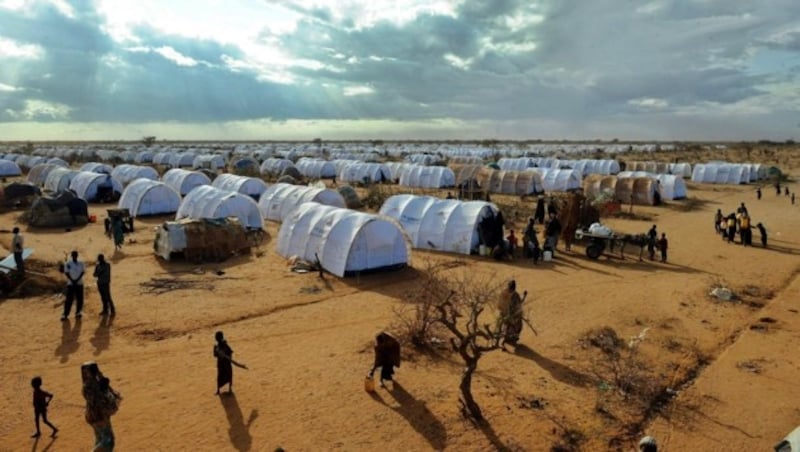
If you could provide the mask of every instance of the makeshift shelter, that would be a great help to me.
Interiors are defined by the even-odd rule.
[[[106,174],[110,175],[113,171],[113,167],[107,164],[95,162],[89,162],[83,164],[78,170],[83,171]]]
[[[541,168],[531,167],[524,171],[534,172],[540,174],[543,188],[545,192],[565,192],[582,188],[582,176],[579,171],[571,169],[563,169]]]
[[[219,189],[238,192],[249,196],[256,200],[258,200],[262,193],[267,189],[267,185],[263,180],[256,178],[226,173],[215,178],[211,185]]]
[[[46,161],[47,164],[53,164],[64,168],[68,168],[70,166],[68,162],[60,158],[56,157],[52,158],[51,158]]]
[[[487,167],[467,165],[460,169],[456,179],[457,183],[461,185],[470,181],[474,180],[481,189],[490,193],[494,193],[516,195],[524,195],[539,194],[544,192],[544,188],[542,178],[539,173],[530,171],[511,171],[495,170]]]
[[[159,179],[158,172],[152,167],[123,164],[114,168],[111,174],[113,178],[117,180],[124,188],[126,186],[131,182],[137,179],[142,178],[148,179],[156,181]]]
[[[236,254],[245,254],[250,252],[251,243],[247,235],[247,231],[235,217],[215,219],[187,219],[165,222],[157,229],[154,244],[155,254],[166,260],[170,260],[181,257],[194,262],[206,260],[211,260],[217,262]]]
[[[498,210],[495,205],[481,201],[445,200],[433,197],[402,194],[389,197],[378,212],[395,219],[402,225],[404,231],[409,237],[414,248],[428,249],[463,254],[477,253],[480,242],[479,225],[482,219],[495,216]]]
[[[88,202],[111,202],[119,198],[123,190],[122,186],[108,174],[85,171],[79,171],[70,181],[69,188],[80,198]]]
[[[399,225],[387,217],[383,217],[366,213],[308,202],[301,205],[288,216],[281,225],[277,243],[277,252],[286,258],[298,258],[312,262],[319,260],[321,267],[334,275],[342,277],[359,273],[398,268],[408,265],[409,252],[405,237]]]
[[[79,198],[69,191],[66,191],[59,194],[55,197],[41,197],[35,200],[26,214],[27,220],[29,225],[39,227],[62,227],[81,226],[88,223],[88,205],[86,201]]]
[[[48,173],[47,177],[44,183],[44,190],[54,193],[59,193],[68,189],[72,180],[80,171],[60,167],[56,167]]]
[[[41,191],[39,187],[30,183],[11,183],[0,188],[0,205],[6,206],[21,205],[27,204],[37,196],[41,195]]]
[[[501,170],[512,171],[523,171],[529,168],[532,168],[536,166],[535,162],[533,158],[525,157],[520,158],[501,158],[497,161],[497,165]]]
[[[355,189],[351,186],[348,185],[338,186],[337,190],[345,201],[347,208],[352,209],[357,209],[363,207],[359,196]]]
[[[338,173],[337,180],[347,183],[360,183],[366,181],[376,183],[391,181],[391,172],[385,165],[377,163],[368,163],[353,161],[342,167]]]
[[[296,168],[302,176],[313,179],[332,178],[336,176],[336,168],[334,164],[328,161],[315,159],[301,158],[295,165]]]
[[[605,196],[616,202],[626,205],[632,203],[638,205],[655,205],[657,200],[655,179],[649,177],[621,178],[614,176],[590,175],[585,178],[583,182],[583,189],[584,193],[587,198],[594,198]]]
[[[686,198],[687,194],[686,185],[682,176],[670,174],[657,174],[642,172],[623,171],[616,175],[620,178],[632,178],[649,177],[657,181],[656,189],[663,200],[673,200]]]
[[[27,180],[31,183],[40,186],[44,185],[48,175],[52,170],[56,168],[60,168],[59,166],[50,164],[38,164],[30,169],[27,175]]]
[[[280,222],[296,208],[305,202],[316,202],[323,205],[328,205],[341,208],[347,208],[345,200],[338,191],[324,188],[312,187],[279,183],[271,186],[262,194],[258,204],[259,209],[264,219],[274,221]]]
[[[257,203],[250,197],[237,192],[220,189],[207,185],[197,187],[186,196],[181,203],[176,214],[176,220],[187,218],[200,219],[204,218],[211,219],[223,218],[233,216],[238,218],[241,224],[247,228],[259,229],[263,228],[263,222]]]
[[[170,162],[173,158],[175,154],[171,152],[159,152],[154,155],[152,160],[152,164],[157,165],[165,166],[169,166]]]
[[[241,175],[259,174],[259,162],[253,158],[249,157],[240,157],[232,161],[230,167],[231,172]]]
[[[162,182],[141,178],[132,182],[126,187],[119,200],[118,207],[121,209],[128,209],[130,213],[133,217],[175,213],[181,204],[181,197],[179,193],[168,185]]]
[[[458,155],[454,155],[449,157],[448,164],[475,164],[479,165],[483,163],[483,159],[478,156]]]
[[[13,161],[9,160],[0,160],[0,177],[9,177],[18,176],[22,174],[21,168],[18,164]]]
[[[191,171],[178,168],[168,170],[162,177],[161,180],[176,191],[182,196],[186,195],[193,189],[198,186],[211,184],[211,180],[205,173],[198,171]]]
[[[410,168],[402,174],[399,180],[399,185],[407,187],[428,188],[443,188],[455,186],[455,175],[451,169],[447,167],[435,166],[415,166]]]
[[[655,174],[666,174],[670,173],[670,164],[665,162],[645,161],[628,161],[624,170],[634,172],[645,172]]]

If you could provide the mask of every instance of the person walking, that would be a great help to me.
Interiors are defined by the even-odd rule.
[[[721,211],[721,209],[718,209],[715,215],[714,220],[714,224],[716,233],[719,234],[722,232],[721,222],[723,221],[723,217],[724,217]]]
[[[400,367],[401,359],[401,349],[399,341],[391,335],[383,331],[376,335],[376,342],[374,348],[374,363],[368,375],[373,378],[375,370],[379,367],[381,368],[380,379],[380,387],[385,388],[384,380],[393,382],[394,368]]]
[[[661,257],[661,262],[664,263],[667,261],[667,256],[668,242],[665,233],[662,233],[661,238],[658,242],[658,247],[660,251]]]
[[[647,245],[649,257],[651,261],[655,260],[655,251],[657,244],[658,238],[658,234],[656,225],[654,224],[648,232],[647,237],[648,235],[648,240]]]
[[[113,390],[110,386],[109,379],[104,376],[95,362],[87,362],[81,365],[82,393],[86,403],[85,410],[85,420],[93,429],[95,436],[95,445],[93,451],[113,452],[115,444],[115,438],[111,422],[111,416],[117,413],[122,398],[119,393]]]
[[[767,247],[767,238],[768,240],[767,232],[763,224],[758,222],[757,227],[758,228],[760,233],[762,246],[765,248]]]
[[[523,322],[524,312],[522,306],[526,299],[528,292],[524,291],[522,298],[516,290],[516,280],[511,280],[508,284],[507,289],[502,293],[498,305],[499,317],[499,326],[503,337],[501,345],[504,349],[506,343],[516,346],[519,340],[523,327]]]
[[[58,431],[58,429],[47,419],[47,409],[50,402],[53,398],[53,394],[45,391],[41,388],[42,384],[42,378],[37,376],[31,380],[31,385],[33,388],[33,404],[34,408],[36,432],[30,437],[35,438],[41,437],[40,426],[40,418],[48,426],[52,429],[51,437],[55,437]]]
[[[232,381],[233,373],[232,366],[235,365],[240,368],[247,369],[246,365],[236,362],[232,357],[233,351],[225,339],[222,331],[217,331],[215,334],[216,343],[213,349],[213,355],[217,360],[217,389],[214,395],[220,395],[220,388],[227,384],[228,386],[228,394],[232,394]]]
[[[795,192],[792,192],[791,195],[790,200],[791,198],[791,204],[794,205],[795,205]]]
[[[756,191],[758,201],[759,200],[762,198],[762,194],[761,187],[759,186]]]
[[[544,224],[545,214],[545,203],[544,198],[540,196],[537,201],[537,205],[536,205],[534,217],[537,222],[542,225]]]
[[[545,231],[545,238],[544,251],[550,250],[553,256],[555,255],[555,251],[562,228],[561,224],[557,217],[558,216],[554,214],[550,214],[550,219],[546,226]]]
[[[733,243],[735,240],[737,223],[735,214],[731,213],[728,217],[727,223],[728,231],[727,233],[728,243]]]
[[[97,258],[97,263],[95,267],[93,275],[97,280],[97,287],[101,298],[102,308],[100,315],[108,315],[115,316],[116,313],[114,304],[110,292],[111,266],[105,259],[104,254],[99,254]]]
[[[784,195],[787,197],[791,196],[790,195],[790,191],[788,186],[785,186],[784,189]]]
[[[19,227],[14,227],[13,229],[12,248],[14,259],[16,266],[17,271],[23,276],[25,272],[24,265],[23,253],[24,249],[24,237],[20,233]]]
[[[752,246],[752,234],[750,218],[747,214],[741,216],[739,226],[741,241],[743,246]]]
[[[114,240],[115,250],[120,250],[124,242],[124,226],[123,222],[121,218],[116,215],[112,220],[112,225],[111,225],[113,240]]]
[[[78,260],[78,251],[71,251],[71,259],[64,264],[64,273],[68,280],[67,291],[63,314],[60,320],[64,321],[68,318],[73,302],[76,301],[76,308],[75,319],[81,318],[84,299],[83,277],[85,272],[85,267],[84,263]]]

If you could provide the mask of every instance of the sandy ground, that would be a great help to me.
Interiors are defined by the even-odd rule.
[[[634,449],[633,437],[645,432],[656,436],[667,450],[766,450],[800,423],[799,387],[800,301],[800,238],[793,234],[800,222],[800,208],[767,188],[763,200],[756,201],[753,186],[690,186],[690,196],[706,201],[688,213],[669,206],[635,209],[636,214],[652,216],[650,221],[608,220],[615,230],[644,233],[653,222],[670,238],[669,264],[605,257],[591,262],[577,245],[572,253],[559,253],[554,263],[536,266],[526,261],[499,263],[487,259],[414,251],[412,268],[393,273],[346,279],[291,273],[271,240],[255,253],[219,264],[164,263],[152,254],[153,227],[164,219],[142,220],[132,242],[116,253],[98,223],[71,232],[23,228],[27,246],[36,249],[33,257],[52,272],[67,251],[76,248],[92,267],[98,252],[111,257],[113,272],[112,291],[119,314],[109,324],[101,318],[97,290],[89,283],[83,321],[60,322],[62,298],[57,295],[0,301],[0,404],[0,450],[91,450],[94,435],[83,420],[79,365],[95,359],[125,398],[113,421],[119,450],[350,450],[549,450],[556,445],[586,450]],[[419,280],[419,271],[427,260],[454,262],[450,274],[517,280],[519,288],[529,290],[529,308],[539,335],[526,330],[517,353],[491,352],[481,360],[473,391],[489,422],[478,429],[462,417],[458,404],[459,360],[453,355],[438,357],[411,353],[398,372],[396,387],[371,396],[363,391],[363,378],[372,362],[371,340],[377,330],[393,324],[393,308]],[[654,379],[673,381],[677,395],[661,410],[651,414],[609,391],[598,376],[597,351],[579,341],[589,330],[610,326],[625,340],[649,328],[640,350]],[[770,231],[771,249],[727,244],[715,234],[711,223],[717,207],[729,212],[745,201],[755,222],[763,222]],[[235,369],[235,395],[216,397],[213,334],[223,329],[236,355],[250,370]],[[34,429],[29,379],[41,375],[45,389],[55,394],[49,417],[61,430],[57,438],[29,439]],[[148,293],[140,284],[153,278],[192,280],[201,287],[158,294]],[[745,295],[739,302],[720,302],[707,296],[714,284],[724,284]],[[19,212],[0,215],[3,230],[10,230]],[[7,251],[12,234],[2,233],[0,243]],[[102,219],[104,206],[90,208]],[[268,226],[272,238],[277,236],[277,225]],[[623,434],[633,423],[640,429]]]

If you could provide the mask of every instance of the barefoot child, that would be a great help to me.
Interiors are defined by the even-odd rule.
[[[52,437],[55,437],[58,431],[56,427],[47,420],[47,408],[54,395],[41,389],[42,381],[41,377],[36,376],[31,380],[31,384],[34,389],[33,394],[33,402],[35,414],[36,433],[32,435],[33,439],[40,436],[40,424],[39,422],[40,416],[44,423],[52,429]]]

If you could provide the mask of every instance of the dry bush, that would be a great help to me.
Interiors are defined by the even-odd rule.
[[[366,196],[361,200],[363,205],[371,209],[378,210],[387,199],[393,195],[389,187],[382,184],[372,184],[368,186]]]

